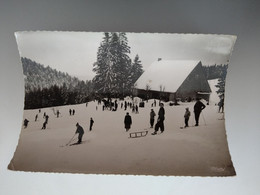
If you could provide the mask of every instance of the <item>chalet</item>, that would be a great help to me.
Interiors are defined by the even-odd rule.
[[[135,95],[145,99],[152,99],[150,98],[162,99],[166,101],[177,101],[175,100],[189,101],[198,97],[200,97],[208,101],[211,91],[209,84],[205,76],[201,61],[181,60],[176,60],[174,61],[157,59],[159,60],[155,62],[150,65],[150,66],[139,78],[136,82],[134,91]]]

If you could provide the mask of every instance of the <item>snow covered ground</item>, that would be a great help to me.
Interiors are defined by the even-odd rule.
[[[124,119],[126,112],[119,104],[118,111],[114,112],[106,110],[102,112],[102,105],[98,105],[97,102],[89,102],[87,108],[85,104],[57,107],[54,108],[62,113],[58,119],[54,114],[53,108],[47,108],[41,109],[41,113],[37,110],[24,110],[24,117],[30,121],[26,129],[22,129],[17,149],[8,169],[26,171],[59,172],[99,174],[163,175],[200,176],[229,176],[235,174],[228,148],[224,123],[223,114],[217,112],[217,107],[213,105],[207,106],[200,117],[200,127],[179,128],[185,125],[183,116],[186,107],[189,107],[192,114],[189,122],[190,126],[194,126],[194,121],[193,108],[194,102],[188,103],[183,103],[178,106],[170,106],[165,102],[165,133],[158,135],[150,135],[153,131],[149,125],[149,115],[153,100],[146,102],[144,108],[139,108],[139,114],[132,113],[129,107],[128,111],[132,117],[133,124],[129,132],[125,132],[124,125]],[[73,136],[75,132],[77,122],[83,127],[85,131],[82,144],[71,146],[65,146]],[[137,131],[145,131],[149,131],[147,136],[138,138],[129,138],[129,133]],[[40,130],[44,121],[43,116],[44,111],[50,116],[46,130]],[[93,131],[89,131],[89,125],[90,117],[94,119]],[[69,116],[69,109],[75,109],[76,112],[74,116]],[[159,108],[157,100],[157,106],[153,108],[157,115]],[[35,123],[34,119],[36,114],[40,115]],[[73,142],[77,142],[76,138]]]

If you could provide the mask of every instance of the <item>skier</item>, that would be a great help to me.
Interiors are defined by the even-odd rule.
[[[44,112],[43,117],[44,119],[46,116],[46,112]]]
[[[60,114],[59,110],[57,110],[57,118],[59,118],[59,114]]]
[[[199,117],[202,110],[206,107],[200,100],[200,98],[197,98],[197,102],[195,103],[194,108],[195,119],[196,123],[195,126],[198,126],[199,124]]]
[[[124,121],[126,132],[128,132],[131,127],[132,121],[131,117],[127,111]]]
[[[73,108],[72,113],[73,116],[75,114],[75,110]]]
[[[36,122],[38,118],[38,114],[36,114],[35,119]]]
[[[78,140],[77,144],[80,144],[82,142],[82,138],[84,133],[84,130],[77,122],[76,126],[77,128],[75,134],[79,133],[77,134],[80,134],[78,136]]]
[[[24,122],[24,128],[27,128],[29,121],[30,120],[25,119]]]
[[[47,115],[46,114],[45,119],[46,124],[48,124],[48,122],[49,116]]]
[[[152,134],[152,135],[156,135],[158,130],[159,130],[160,127],[161,133],[165,132],[164,131],[164,123],[165,115],[164,104],[162,103],[158,104],[160,105],[160,109],[159,109],[157,122],[155,126],[155,130]]]
[[[90,119],[90,126],[89,131],[93,130],[92,129],[92,125],[93,127],[94,121],[92,117]]]
[[[186,127],[184,128],[189,127],[188,123],[190,115],[190,112],[188,107],[187,106],[186,111],[184,115],[185,122],[185,126],[183,127]]]
[[[154,123],[154,119],[156,115],[153,109],[151,109],[150,116],[150,126],[151,124],[150,128],[153,128]]]
[[[41,129],[46,129],[46,123],[47,125],[46,120],[43,124],[43,125]]]
[[[70,108],[69,110],[69,114],[71,115],[72,114],[72,110]]]

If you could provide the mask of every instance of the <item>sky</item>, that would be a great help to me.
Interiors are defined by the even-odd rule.
[[[15,33],[20,56],[29,58],[45,66],[49,66],[59,71],[66,72],[72,76],[75,76],[83,80],[90,80],[96,75],[92,70],[97,57],[97,51],[104,36],[104,32],[66,32],[44,31],[35,31],[33,32],[17,32]],[[132,50],[129,56],[132,60],[138,54],[144,69],[145,70],[155,61],[159,58],[166,60],[195,60],[202,61],[202,65],[227,64],[229,61],[231,52],[237,37],[236,36],[226,35],[185,34],[155,33],[126,33],[128,40],[128,44]]]

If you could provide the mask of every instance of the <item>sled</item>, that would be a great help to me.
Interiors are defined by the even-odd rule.
[[[148,131],[141,131],[139,132],[133,132],[129,134],[130,136],[130,138],[134,138],[145,137],[148,133]]]

